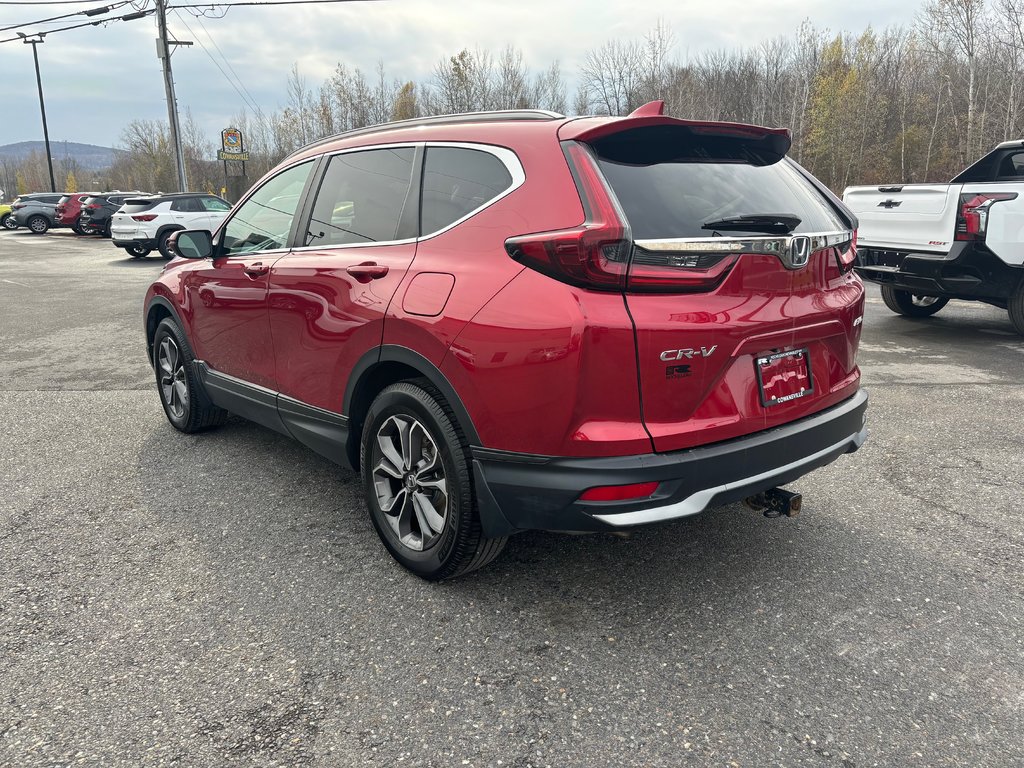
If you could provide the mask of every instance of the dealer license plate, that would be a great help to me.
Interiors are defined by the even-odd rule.
[[[802,349],[763,355],[754,358],[762,405],[766,407],[788,402],[813,393],[813,385],[808,349]]]

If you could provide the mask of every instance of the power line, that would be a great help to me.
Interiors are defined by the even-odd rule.
[[[195,38],[199,45],[219,70],[229,84],[236,92],[246,106],[256,109],[254,103],[250,103],[235,84],[231,78],[220,64],[214,57],[199,37],[188,25],[176,9],[175,14],[191,35]]]
[[[100,6],[96,8],[73,12],[31,22],[25,22],[4,27],[0,27],[0,32],[27,26],[32,26],[39,24],[50,23],[54,21],[75,16],[84,14],[88,16],[93,16],[106,13],[128,4],[129,0],[125,0],[108,6]]]
[[[89,26],[97,26],[116,21],[125,21],[137,19],[152,14],[153,10],[149,10],[126,15],[122,17],[108,18],[60,28],[30,35],[28,37],[33,37],[37,34],[44,37],[57,33],[81,28]],[[0,40],[0,44],[10,42],[21,41],[23,32],[17,36]]]
[[[83,4],[96,2],[96,0],[0,0],[0,5],[19,6],[50,5],[58,5]]]
[[[201,16],[196,16],[198,23],[202,27],[208,38],[220,54],[222,59],[229,69],[234,75],[236,80],[241,88],[249,98],[255,112],[258,116],[262,112],[256,100],[249,91],[229,60],[223,52],[204,24]]]

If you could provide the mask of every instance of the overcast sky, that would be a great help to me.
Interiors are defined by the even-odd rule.
[[[233,8],[222,18],[197,19],[184,10],[168,15],[172,34],[198,44],[177,50],[173,62],[179,106],[189,108],[213,141],[244,103],[200,45],[201,41],[225,70],[217,44],[248,90],[264,109],[274,110],[284,102],[286,77],[294,61],[311,86],[318,87],[339,62],[370,72],[381,59],[390,78],[427,79],[436,61],[467,47],[497,50],[510,43],[522,49],[527,64],[536,71],[558,58],[572,88],[575,70],[586,51],[612,38],[639,38],[662,18],[675,34],[673,57],[680,60],[706,49],[737,48],[793,32],[804,17],[819,27],[859,32],[869,25],[912,24],[920,3],[889,0],[627,0],[543,2],[539,0],[385,0],[345,4],[244,7]],[[150,18],[54,34],[38,47],[51,141],[74,141],[116,146],[123,125],[135,118],[166,119],[163,85],[155,48],[155,21]],[[43,138],[30,46],[14,42],[0,44],[0,68],[5,80],[0,96],[0,144]],[[0,28],[95,6],[91,5],[7,5],[0,5]],[[20,28],[28,33],[87,20],[81,16],[51,24]],[[173,5],[198,0],[171,0]],[[15,34],[0,31],[0,40]]]

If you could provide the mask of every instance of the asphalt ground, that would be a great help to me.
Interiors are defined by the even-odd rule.
[[[0,766],[683,766],[1024,766],[1023,523],[1019,511],[1024,490],[1024,343],[999,309],[956,302],[928,321],[910,321],[890,314],[871,287],[860,362],[872,399],[866,447],[792,485],[804,494],[804,512],[796,519],[769,520],[737,504],[623,539],[530,533],[514,537],[499,560],[474,575],[438,586],[419,581],[391,561],[370,526],[356,478],[279,435],[239,420],[204,436],[179,435],[166,423],[143,351],[140,301],[161,260],[130,261],[109,243],[60,231],[40,236],[0,231]]]

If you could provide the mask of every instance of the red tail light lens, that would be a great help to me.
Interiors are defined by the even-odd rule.
[[[989,210],[996,202],[1017,199],[1018,193],[985,193],[983,194],[965,194],[960,196],[959,203],[959,210],[956,224],[955,239],[961,241],[984,240],[987,229]]]
[[[131,216],[132,219],[139,222],[147,222],[155,220],[158,216],[154,214],[143,214],[141,215],[135,215]]]
[[[85,207],[85,208],[90,209],[97,209],[101,208],[101,205],[97,203],[93,203],[86,206]]]
[[[12,210],[17,210],[26,207],[26,203],[14,203],[12,206]]]
[[[578,187],[586,218],[582,225],[568,229],[509,238],[505,243],[506,250],[513,259],[555,279],[585,288],[616,291],[623,290],[631,247],[631,234],[622,214],[588,150],[580,143],[566,142],[563,148],[571,171]]]
[[[624,501],[648,498],[657,490],[659,483],[655,481],[628,485],[601,486],[588,489],[579,497],[579,501]]]

